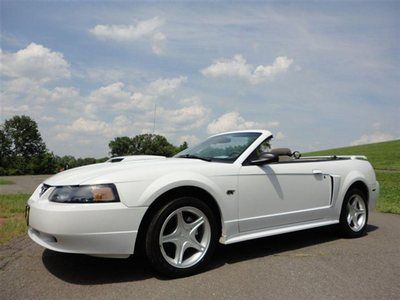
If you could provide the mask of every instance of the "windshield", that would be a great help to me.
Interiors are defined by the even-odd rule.
[[[234,162],[262,133],[250,132],[241,132],[239,133],[233,133],[220,135],[209,138],[200,144],[196,146],[187,149],[181,152],[173,157],[190,158],[195,158],[212,161],[227,162]]]

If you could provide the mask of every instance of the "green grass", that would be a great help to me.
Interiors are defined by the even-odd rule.
[[[16,184],[12,181],[7,179],[1,178],[0,179],[0,185],[5,185]]]
[[[377,207],[378,211],[391,213],[400,214],[400,172],[390,173],[377,171],[376,175],[378,180],[380,184],[380,195],[377,203]]]
[[[379,181],[381,190],[377,205],[377,211],[400,214],[400,140],[395,140],[386,142],[363,145],[341,148],[319,151],[305,154],[305,156],[316,155],[347,155],[352,154],[365,155],[373,166],[376,172],[377,180]]]
[[[0,244],[4,243],[8,241],[14,237],[22,235],[26,233],[27,228],[24,217],[24,212],[26,203],[30,195],[28,194],[5,194],[0,196]]]
[[[378,170],[393,170],[400,171],[400,140],[391,141],[371,144],[370,144],[326,150],[318,151],[305,154],[306,156],[315,155],[348,155],[352,154],[365,155],[377,171]]]

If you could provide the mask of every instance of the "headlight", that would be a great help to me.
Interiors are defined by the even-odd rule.
[[[50,195],[49,200],[53,202],[68,203],[96,203],[115,202],[119,202],[119,197],[115,185],[111,184],[101,184],[99,185],[94,185],[72,186],[64,186],[56,187]]]

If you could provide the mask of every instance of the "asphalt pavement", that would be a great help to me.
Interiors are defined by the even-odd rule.
[[[24,175],[20,176],[0,176],[0,179],[4,179],[12,182],[12,184],[0,185],[0,194],[6,194],[25,193],[32,194],[39,184],[40,184],[51,175]]]
[[[28,237],[22,237],[0,247],[0,299],[194,299],[400,299],[400,215],[371,213],[367,236],[356,239],[341,239],[332,227],[309,230],[219,247],[209,268],[200,274],[190,277],[173,280],[158,276],[151,271],[146,263],[134,258],[123,260],[95,258],[83,255],[63,254],[44,249],[30,241]]]

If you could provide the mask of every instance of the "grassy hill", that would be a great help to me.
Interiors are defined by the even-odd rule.
[[[352,154],[365,155],[373,166],[376,172],[377,178],[380,183],[381,191],[377,206],[377,209],[382,212],[388,212],[400,214],[400,140],[399,140],[356,146],[333,149],[307,153],[303,156],[318,155],[347,155]]]

